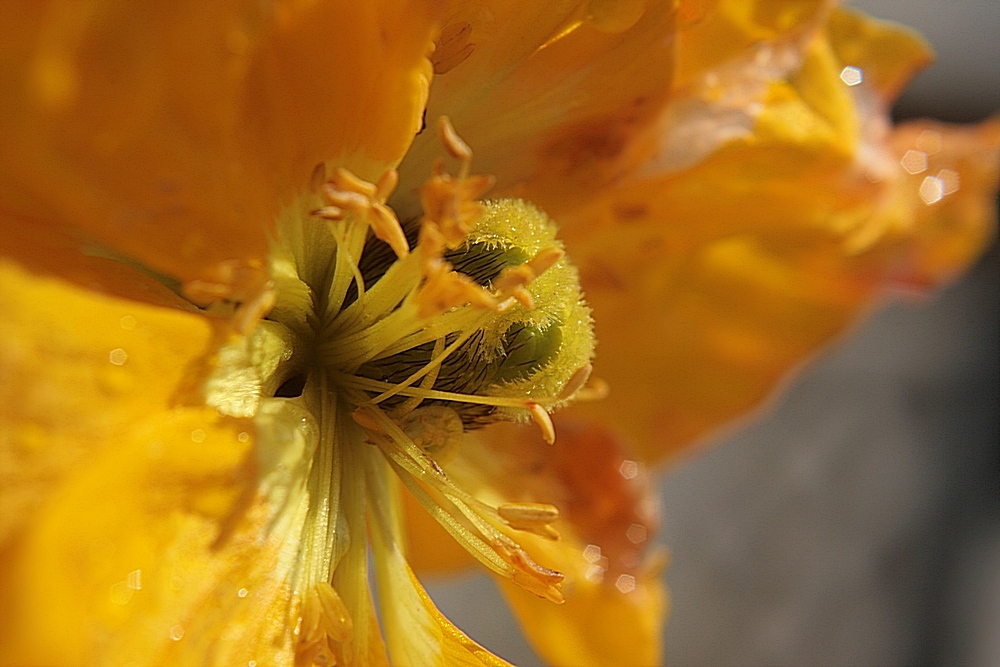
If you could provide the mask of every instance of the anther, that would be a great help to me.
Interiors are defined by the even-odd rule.
[[[539,404],[535,402],[529,402],[526,406],[533,420],[540,429],[544,441],[550,445],[554,445],[556,437],[554,426],[550,416],[546,410]]]
[[[497,507],[498,515],[514,529],[527,531],[549,539],[559,539],[559,534],[551,525],[559,516],[559,509],[551,504],[533,503],[507,503]]]
[[[533,300],[529,292],[525,288],[535,280],[538,276],[561,260],[565,253],[558,247],[552,246],[540,250],[536,255],[521,265],[505,268],[493,282],[493,286],[503,297],[512,296],[519,302],[529,309],[533,308]]]
[[[312,211],[314,216],[333,221],[343,219],[349,214],[358,215],[369,225],[376,238],[388,244],[400,259],[409,253],[409,246],[402,228],[394,212],[385,202],[398,184],[399,178],[396,170],[390,169],[383,173],[376,185],[361,179],[346,169],[339,167],[334,171],[329,180],[319,186],[318,191],[327,201],[329,205]]]
[[[562,401],[572,397],[585,386],[591,375],[593,368],[592,364],[586,364],[574,372],[563,388],[558,397]]]
[[[425,281],[414,296],[414,301],[418,307],[418,316],[422,318],[430,318],[445,312],[452,308],[468,304],[487,309],[496,309],[496,303],[492,296],[469,278],[452,270],[451,265],[439,259],[431,258],[425,264]]]
[[[456,132],[450,120],[447,116],[441,116],[438,121],[438,126],[439,136],[444,146],[453,157],[463,162],[463,167],[472,159],[472,150]]]

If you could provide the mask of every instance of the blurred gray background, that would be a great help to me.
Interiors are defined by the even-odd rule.
[[[995,246],[967,277],[924,304],[893,304],[874,316],[791,385],[766,418],[674,471],[666,471],[661,486],[666,525],[660,539],[673,553],[666,577],[674,600],[666,637],[668,663],[677,667],[708,665],[830,666],[899,665],[1000,665],[1000,255]],[[897,117],[931,116],[950,121],[972,121],[1000,111],[1000,1],[871,0],[851,3],[879,17],[901,21],[922,31],[936,47],[939,63],[919,76],[895,108]],[[476,576],[432,585],[429,590],[446,615],[477,640],[513,663],[527,667],[542,664],[525,643],[499,596],[487,578]]]

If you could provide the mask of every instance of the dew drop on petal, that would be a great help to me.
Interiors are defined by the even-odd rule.
[[[923,151],[910,149],[900,158],[900,163],[904,170],[913,175],[926,171],[928,164],[928,159],[927,154]]]
[[[941,178],[932,176],[926,176],[919,187],[919,194],[922,200],[928,205],[936,203],[943,198],[945,190],[945,183]]]
[[[635,478],[639,475],[640,469],[639,463],[635,461],[626,459],[619,465],[619,471],[623,478],[630,480]]]
[[[178,624],[171,627],[169,633],[170,639],[173,641],[180,641],[183,637],[185,632],[183,626]]]
[[[943,140],[941,133],[931,130],[923,130],[915,142],[917,148],[931,155],[938,153],[942,150]]]
[[[646,541],[647,537],[647,528],[641,524],[634,523],[629,526],[626,532],[627,539],[634,544],[640,544]]]
[[[855,86],[863,82],[863,74],[860,68],[853,66],[847,66],[842,69],[840,76],[841,80],[848,86]]]
[[[943,169],[938,172],[937,176],[943,183],[943,195],[948,195],[952,194],[960,189],[960,175],[957,171],[950,169]]]
[[[626,574],[622,574],[616,579],[615,586],[621,593],[626,594],[633,592],[636,587],[636,581],[634,576]]]
[[[246,598],[248,594],[248,589],[244,588],[240,588],[237,592],[237,596],[242,599],[242,598]]]

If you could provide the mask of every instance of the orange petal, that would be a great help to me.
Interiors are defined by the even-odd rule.
[[[590,3],[590,19],[581,3],[548,3],[471,2],[459,4],[446,20],[439,51],[456,51],[458,41],[472,46],[466,58],[437,75],[427,110],[429,119],[448,114],[458,132],[475,151],[475,169],[496,175],[499,193],[517,194],[517,184],[540,171],[566,183],[563,189],[578,193],[608,180],[629,156],[622,153],[629,139],[638,133],[668,93],[672,69],[673,3]],[[400,170],[402,184],[396,205],[408,214],[417,203],[411,192],[429,173],[433,159],[443,152],[432,132],[419,135]],[[462,31],[451,26],[469,26]]]
[[[346,167],[362,178],[375,183],[387,168],[398,164],[419,129],[432,73],[429,59],[436,19],[432,4],[408,0],[309,2],[286,0],[275,8],[275,29],[253,70],[250,95],[274,117],[269,119],[270,147],[277,152],[295,187],[304,187],[315,164],[328,159],[333,165]]]
[[[506,581],[499,582],[501,590],[531,643],[547,663],[559,667],[602,667],[608,665],[661,665],[663,661],[661,637],[668,607],[668,596],[657,571],[637,576],[624,575],[612,585],[579,580],[567,597],[565,604],[558,606],[529,594]]]
[[[234,258],[264,258],[266,250],[265,232],[271,220],[274,192],[259,160],[254,159],[253,137],[245,132],[248,108],[242,97],[249,53],[245,43],[253,20],[234,2],[206,4],[185,1],[136,9],[132,2],[79,3],[56,1],[30,4],[4,16],[5,43],[0,81],[6,99],[0,125],[5,159],[0,167],[0,209],[73,232],[79,238],[101,244],[181,279],[197,277],[208,264]]]
[[[844,7],[832,12],[826,27],[839,61],[846,66],[860,68],[867,84],[880,92],[885,99],[894,100],[914,75],[933,61],[932,49],[920,35],[899,25],[873,19],[857,11]]]
[[[858,318],[885,285],[926,284],[957,273],[980,250],[992,224],[992,191],[996,178],[996,131],[993,125],[967,134],[939,133],[943,141],[932,170],[911,179],[889,146],[880,90],[851,86],[840,77],[844,64],[821,34],[776,60],[749,54],[708,73],[702,83],[691,83],[691,98],[675,100],[662,114],[659,154],[619,182],[558,217],[568,252],[580,268],[583,286],[594,311],[599,349],[594,373],[610,382],[611,398],[574,408],[620,427],[648,460],[660,459],[759,404],[790,371]],[[925,186],[931,196],[947,187],[941,172],[969,186],[926,205],[918,193]],[[899,137],[900,144],[917,140],[912,131]],[[898,72],[916,65],[900,63]]]
[[[499,582],[529,639],[545,659],[555,665],[659,664],[661,653],[661,634],[666,608],[665,593],[657,578],[658,565],[646,555],[658,525],[657,509],[649,479],[642,466],[629,455],[620,439],[604,426],[565,418],[561,412],[555,419],[558,436],[554,445],[547,445],[538,431],[508,424],[496,424],[468,439],[456,460],[444,467],[450,477],[485,501],[499,506],[509,502],[555,504],[561,515],[552,525],[560,535],[557,541],[531,531],[508,529],[507,533],[543,565],[564,573],[565,604],[559,605]]]
[[[815,28],[821,22],[832,4],[829,0],[795,0],[779,2],[764,0],[719,0],[706,10],[702,10],[699,20],[690,21],[690,26],[678,34],[675,86],[681,89],[708,72],[756,47],[770,43],[794,41]]]
[[[267,233],[291,189],[307,187],[314,164],[333,157],[362,174],[376,162],[383,168],[400,158],[417,127],[429,79],[430,20],[426,11],[411,12],[408,3],[335,3],[282,4],[268,15],[259,3],[232,1],[220,3],[175,2],[137,10],[131,2],[76,3],[52,0],[5,13],[0,84],[6,98],[0,121],[4,160],[0,168],[0,211],[70,231],[80,242],[94,242],[183,281],[200,279],[218,283],[220,268],[237,264],[259,271],[267,252]]]

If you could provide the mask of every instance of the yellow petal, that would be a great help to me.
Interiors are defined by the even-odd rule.
[[[497,193],[519,195],[518,184],[538,172],[551,175],[551,185],[560,191],[578,193],[608,180],[629,156],[622,149],[645,126],[669,90],[673,55],[673,7],[668,2],[636,3],[588,3],[604,19],[588,18],[581,3],[520,3],[500,2],[461,2],[446,20],[437,57],[470,44],[467,57],[436,76],[428,106],[428,119],[448,114],[458,132],[475,151],[474,168],[497,176]],[[434,158],[442,153],[440,144],[432,132],[420,134],[400,169],[402,184],[397,204],[406,213],[417,204],[410,191],[424,179]],[[468,26],[463,33],[450,26]]]
[[[933,51],[920,35],[902,26],[868,17],[860,12],[846,8],[839,8],[831,14],[826,28],[839,61],[846,66],[860,68],[865,81],[889,100],[895,99],[914,74],[931,63],[933,59]]]
[[[594,311],[599,350],[594,373],[611,383],[610,399],[577,407],[581,412],[618,425],[647,460],[671,454],[760,403],[790,371],[851,324],[887,284],[931,282],[959,271],[980,250],[990,231],[996,155],[995,130],[988,127],[967,135],[948,134],[933,173],[909,176],[889,146],[884,117],[858,115],[858,99],[874,114],[885,113],[876,96],[862,84],[856,90],[840,77],[844,66],[821,32],[801,50],[759,60],[755,53],[728,63],[688,86],[692,96],[675,100],[660,117],[664,133],[656,156],[611,187],[558,216],[569,254],[579,266],[585,291]],[[931,205],[922,202],[918,193],[926,177],[943,193],[942,168],[970,187]]]
[[[410,0],[344,1],[325,2],[286,0],[275,9],[275,30],[254,67],[251,93],[254,102],[275,115],[266,131],[283,164],[277,166],[299,180],[291,185],[304,188],[314,165],[325,159],[375,183],[386,168],[398,164],[420,126],[432,72],[429,60],[436,20],[433,4]]]
[[[459,667],[509,667],[508,663],[497,657],[470,639],[440,613],[408,565],[388,526],[389,518],[381,515],[371,530],[372,545],[380,595],[383,626],[393,665]]]
[[[539,562],[564,574],[564,604],[558,605],[498,580],[532,645],[553,665],[652,665],[660,663],[662,648],[661,632],[666,610],[666,594],[658,579],[656,560],[646,556],[659,522],[651,486],[642,464],[631,458],[620,439],[605,426],[570,419],[559,413],[555,420],[557,435],[554,445],[546,445],[537,430],[500,423],[469,438],[455,461],[445,466],[448,475],[485,502],[503,507],[508,503],[542,503],[559,507],[560,518],[551,524],[560,536],[555,540],[541,531],[515,530],[513,524],[506,532]],[[409,550],[418,558],[415,547],[427,542],[423,538]]]
[[[555,667],[602,667],[608,665],[634,665],[638,667],[652,667],[662,664],[662,632],[668,606],[668,597],[658,573],[637,576],[629,575],[616,581],[620,588],[610,583],[595,583],[582,579],[578,580],[563,605],[556,605],[531,595],[506,581],[499,582],[501,590],[532,644],[547,663]]]
[[[754,48],[777,42],[792,42],[813,29],[820,23],[832,3],[827,0],[795,0],[776,2],[769,0],[719,0],[699,19],[678,34],[675,86],[681,88],[710,71]]]
[[[58,483],[88,457],[113,446],[118,433],[151,412],[165,410],[190,398],[196,382],[206,371],[215,340],[219,334],[209,320],[195,314],[92,294],[51,279],[41,279],[8,262],[0,262],[0,312],[4,312],[4,325],[0,330],[0,421],[3,425],[0,470],[6,479],[2,485],[4,496],[0,540],[12,533],[45,498],[51,484]]]
[[[360,173],[398,161],[417,128],[429,78],[430,20],[426,11],[409,11],[409,3],[289,3],[266,9],[259,3],[231,0],[219,3],[179,2],[137,8],[130,2],[83,3],[54,1],[27,4],[4,14],[1,80],[5,103],[0,116],[2,151],[0,207],[15,216],[66,229],[84,241],[93,241],[179,279],[219,281],[219,265],[236,260],[259,270],[267,254],[267,231],[294,188],[306,188],[315,163],[333,157]]]
[[[259,160],[253,160],[253,137],[246,134],[247,102],[242,100],[248,53],[236,44],[251,28],[237,3],[176,3],[138,8],[131,2],[75,3],[54,1],[24,4],[21,12],[5,13],[3,30],[6,36],[0,79],[5,101],[0,124],[4,155],[0,201],[8,213],[69,230],[182,279],[195,277],[210,263],[233,258],[264,258],[273,190]]]
[[[6,324],[0,331],[0,420],[5,426],[0,432],[0,550],[3,554],[0,610],[0,661],[4,664],[118,665],[123,664],[204,664],[206,659],[229,665],[280,652],[286,636],[287,597],[281,596],[280,538],[262,532],[268,509],[254,499],[258,474],[251,422],[219,417],[213,409],[182,406],[207,362],[216,334],[210,322],[197,315],[86,292],[53,280],[39,279],[6,262],[0,264],[0,301]]]

